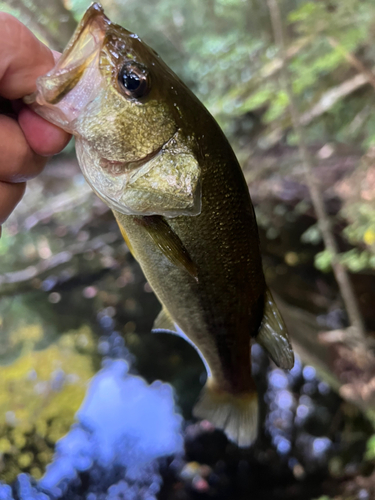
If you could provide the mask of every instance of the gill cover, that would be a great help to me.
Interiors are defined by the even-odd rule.
[[[201,210],[201,174],[192,139],[185,137],[176,121],[175,110],[168,105],[173,95],[162,95],[158,88],[157,71],[164,66],[156,54],[136,36],[108,20],[98,2],[89,7],[67,47],[53,69],[37,80],[37,92],[25,98],[25,102],[44,118],[76,136],[76,147],[78,159],[84,176],[95,192],[110,208],[126,215],[161,215],[167,217],[183,215],[198,215]],[[137,65],[145,71],[144,85],[152,85],[143,92],[133,92],[124,87],[124,82],[133,85],[138,75],[123,75],[124,68]]]

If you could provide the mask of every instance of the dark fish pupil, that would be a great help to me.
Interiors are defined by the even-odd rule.
[[[124,95],[132,99],[139,99],[145,96],[150,91],[150,79],[146,68],[139,63],[132,61],[124,64],[118,74],[118,81],[120,89]]]
[[[123,77],[123,83],[124,87],[130,91],[136,91],[139,87],[141,82],[139,76],[132,72],[128,73],[124,72]]]

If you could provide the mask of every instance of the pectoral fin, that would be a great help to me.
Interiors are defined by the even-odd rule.
[[[176,327],[168,311],[163,307],[156,319],[153,326],[153,330],[160,330],[169,331],[178,334]]]
[[[197,268],[179,237],[168,224],[163,217],[157,215],[153,216],[136,217],[136,220],[138,224],[144,227],[154,242],[162,252],[174,265],[187,271],[191,276],[197,280]]]
[[[284,369],[291,369],[294,365],[294,355],[292,347],[290,343],[288,333],[285,324],[269,289],[267,288],[265,295],[264,315],[259,332],[256,337],[256,341],[266,350],[276,365]]]

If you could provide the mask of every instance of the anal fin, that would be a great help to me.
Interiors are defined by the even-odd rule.
[[[168,311],[163,307],[156,319],[153,326],[153,330],[160,330],[169,331],[178,334],[176,327]]]
[[[286,326],[269,289],[267,288],[265,295],[263,319],[258,333],[256,337],[256,340],[268,353],[277,366],[284,369],[291,369],[294,365],[294,355],[292,347],[289,340],[289,337]]]

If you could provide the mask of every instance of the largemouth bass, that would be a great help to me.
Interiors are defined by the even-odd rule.
[[[203,357],[209,376],[193,414],[209,421],[240,446],[249,446],[256,437],[258,424],[258,403],[255,384],[251,375],[250,342],[254,339],[266,349],[277,365],[289,370],[293,365],[294,359],[286,328],[265,282],[260,253],[257,226],[248,188],[237,160],[228,142],[214,119],[194,95],[166,65],[156,53],[136,36],[108,19],[99,4],[95,3],[87,10],[72,39],[54,68],[37,81],[37,92],[25,99],[41,116],[75,135],[77,154],[83,173],[91,187],[112,210],[125,240],[162,305],[162,310],[155,322],[155,328],[175,332],[182,331]]]

